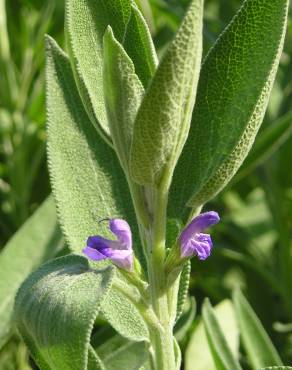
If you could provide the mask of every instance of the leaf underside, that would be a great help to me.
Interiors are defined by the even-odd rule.
[[[193,370],[194,359],[196,359],[196,370],[217,370],[208,342],[202,318],[200,319],[195,327],[194,331],[192,333],[185,352],[185,370]],[[239,331],[237,326],[235,314],[232,302],[229,300],[224,300],[214,307],[214,314],[229,346],[235,358],[238,358],[239,340]]]
[[[246,0],[237,14],[219,38],[207,56],[201,70],[196,103],[189,135],[175,171],[171,191],[169,206],[169,217],[187,217],[189,212],[184,206],[197,207],[203,204],[219,192],[227,183],[235,173],[250,149],[263,118],[277,69],[282,49],[286,26],[288,0]]]
[[[107,217],[120,217],[126,219],[131,226],[135,238],[138,234],[135,217],[127,184],[121,167],[114,152],[99,136],[89,120],[81,101],[76,87],[68,58],[52,39],[47,40],[47,69],[46,73],[47,89],[48,155],[51,181],[59,215],[60,222],[71,249],[75,252],[80,253],[90,235],[100,234],[106,237],[112,237],[105,222],[98,224],[98,220]],[[138,243],[134,241],[134,246],[137,247]]]
[[[22,285],[16,297],[15,310],[16,323],[22,337],[29,348],[33,357],[42,370],[57,370],[104,369],[101,361],[90,346],[90,335],[101,303],[108,293],[114,274],[114,268],[110,266],[98,270],[90,267],[86,258],[79,256],[70,255],[48,262],[31,275]]]
[[[131,153],[130,166],[133,179],[138,183],[144,185],[158,186],[163,179],[164,175],[168,177],[164,181],[169,181],[175,164],[186,138],[191,118],[191,114],[195,99],[201,61],[202,45],[202,17],[203,9],[202,0],[193,0],[176,36],[166,51],[147,90],[138,112],[134,127],[134,132]]]
[[[280,357],[261,323],[242,293],[238,290],[235,290],[233,297],[234,305],[244,346],[252,366],[252,369],[257,370],[262,367],[273,365],[283,365]]]
[[[37,267],[47,260],[55,256],[61,249],[64,243],[61,231],[57,223],[57,218],[54,201],[51,195],[34,213],[8,242],[4,247],[0,255],[0,314],[1,318],[0,325],[0,348],[4,345],[11,335],[14,328],[13,313],[13,307],[15,295],[19,287],[28,275]]]
[[[214,362],[216,366],[217,370],[242,370],[240,365],[233,353],[216,317],[214,310],[210,303],[208,299],[204,303],[202,311],[204,326],[206,334]]]

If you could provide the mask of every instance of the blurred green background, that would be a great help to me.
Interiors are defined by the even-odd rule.
[[[222,194],[207,205],[206,209],[217,209],[222,216],[222,221],[213,236],[216,247],[212,257],[205,263],[193,261],[191,284],[191,294],[196,297],[199,309],[203,298],[208,295],[214,304],[229,296],[235,286],[240,285],[260,318],[286,364],[292,363],[292,200],[292,15],[290,15],[284,51],[267,113],[255,145],[248,158],[236,176]],[[0,244],[1,248],[50,193],[45,150],[46,141],[45,124],[44,50],[44,34],[49,33],[64,47],[63,23],[64,19],[64,0],[0,0],[0,214]],[[189,0],[151,0],[150,7],[142,0],[137,0],[143,8],[152,32],[157,49],[160,55],[178,27]],[[242,0],[205,0],[204,53],[209,49],[240,6]],[[0,352],[0,369],[30,369],[26,349],[13,338]],[[183,348],[188,340],[188,333],[181,342]]]

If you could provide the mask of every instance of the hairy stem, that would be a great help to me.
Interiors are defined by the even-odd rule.
[[[152,349],[153,365],[155,370],[176,370],[176,364],[173,333],[173,325],[176,312],[177,286],[170,286],[166,287],[165,263],[166,251],[165,241],[166,237],[166,215],[168,195],[168,186],[163,186],[159,189],[147,188],[143,188],[128,179],[130,189],[138,221],[140,234],[144,252],[147,260],[147,268],[151,306],[157,320],[156,325],[150,325],[150,332]]]
[[[152,305],[161,326],[161,330],[152,330],[151,337],[153,347],[155,370],[176,370],[173,334],[173,313],[172,311],[173,303],[168,301],[169,291],[172,287],[165,289],[166,279],[164,267],[165,257],[166,214],[167,200],[167,192],[152,190],[152,223],[149,231],[147,251],[149,285]]]

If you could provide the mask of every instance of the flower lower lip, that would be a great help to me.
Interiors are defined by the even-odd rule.
[[[213,211],[209,212],[203,213],[193,219],[189,224],[182,232],[179,239],[180,243],[181,253],[181,257],[184,258],[191,257],[195,255],[201,260],[205,260],[211,254],[212,246],[212,241],[210,235],[203,233],[205,229],[218,223],[220,219],[219,215],[216,212]]]

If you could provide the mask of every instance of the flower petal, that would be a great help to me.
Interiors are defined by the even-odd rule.
[[[131,230],[129,225],[125,220],[119,219],[111,219],[110,222],[109,227],[113,234],[115,234],[122,247],[122,249],[128,249],[128,250],[132,249],[132,237]]]
[[[194,255],[194,250],[193,243],[192,239],[190,239],[185,243],[181,244],[181,257],[184,258],[190,257]]]
[[[85,247],[82,251],[87,257],[93,260],[98,261],[106,259],[107,257],[101,253],[97,250],[93,248],[89,247]]]
[[[201,233],[199,235],[198,233],[195,239],[194,238],[193,246],[195,253],[198,257],[200,260],[204,260],[210,256],[213,245],[211,238],[209,234],[205,234]]]
[[[133,254],[131,250],[115,250],[111,249],[106,251],[106,252],[108,255],[108,256],[112,261],[115,264],[119,267],[130,270],[132,270],[133,264]]]
[[[88,237],[87,242],[87,246],[91,248],[93,248],[101,252],[101,254],[103,250],[107,248],[112,248],[114,245],[114,241],[104,238],[98,235],[94,236],[92,236]]]
[[[97,261],[105,259],[109,259],[117,266],[125,269],[132,270],[133,264],[132,237],[130,227],[127,222],[121,219],[111,219],[109,225],[110,229],[117,238],[117,240],[112,240],[104,238],[98,235],[94,236],[90,236],[87,240],[87,246],[83,249],[83,253],[88,257],[92,259]]]
[[[197,255],[200,260],[204,260],[210,256],[212,248],[212,241],[210,235],[206,234],[198,234],[194,237],[196,238],[189,239],[187,243],[181,246],[181,257],[184,258],[190,257],[196,255]]]
[[[189,225],[183,230],[180,236],[180,240],[181,244],[187,244],[188,240],[192,239],[196,234],[200,233],[206,229],[207,228],[219,222],[220,218],[217,212],[211,211],[210,212],[206,212],[201,214],[193,219]]]

